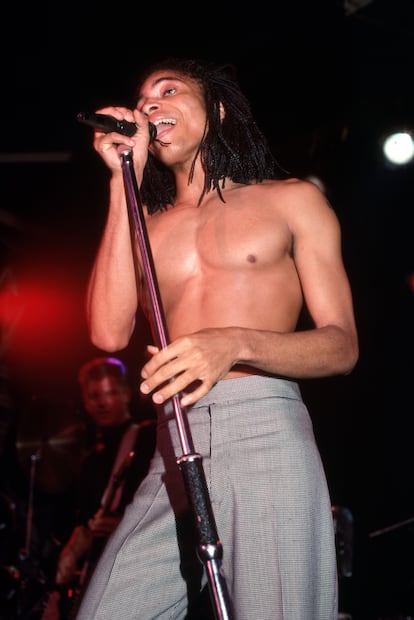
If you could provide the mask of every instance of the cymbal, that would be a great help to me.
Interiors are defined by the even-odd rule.
[[[35,487],[47,493],[55,494],[65,491],[80,473],[81,464],[85,449],[86,433],[85,426],[79,413],[69,403],[51,403],[35,399],[29,408],[24,411],[18,425],[16,444],[17,455],[19,463],[23,470]]]

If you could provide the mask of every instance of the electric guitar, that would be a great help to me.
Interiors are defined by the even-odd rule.
[[[40,620],[54,620],[57,616],[63,620],[75,620],[81,604],[82,598],[107,540],[97,537],[92,540],[92,545],[75,579],[71,584],[57,587],[47,593],[43,606],[44,610]],[[127,473],[135,455],[135,451],[131,450],[127,455],[112,478],[109,490],[106,494],[104,501],[101,507],[103,515],[109,515],[111,507],[117,491],[120,486],[124,481]]]
[[[73,589],[71,598],[70,611],[68,616],[68,620],[75,620],[83,596],[104,547],[102,543],[102,538],[94,538],[90,549],[82,565],[78,578],[77,583]],[[131,450],[127,455],[112,478],[111,485],[109,491],[106,495],[105,500],[101,507],[103,516],[110,514],[110,509],[116,493],[119,487],[124,481],[127,473],[135,455],[135,451]]]

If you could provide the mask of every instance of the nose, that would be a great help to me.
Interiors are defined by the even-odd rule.
[[[142,112],[147,116],[148,116],[159,108],[159,104],[152,100],[152,101],[148,99],[144,101],[144,102],[140,107]]]
[[[105,406],[107,402],[107,396],[103,394],[101,394],[97,396],[95,401],[97,406],[100,408],[105,407]]]

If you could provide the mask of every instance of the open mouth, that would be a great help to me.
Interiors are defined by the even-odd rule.
[[[170,118],[165,118],[157,120],[152,124],[154,124],[157,130],[157,139],[158,139],[171,128],[171,127],[176,125],[176,119]]]

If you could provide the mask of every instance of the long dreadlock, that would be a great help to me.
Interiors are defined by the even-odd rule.
[[[176,58],[168,58],[149,67],[141,77],[140,84],[154,71],[171,70],[194,80],[201,86],[206,108],[206,125],[204,134],[192,164],[189,183],[193,177],[196,158],[201,154],[205,175],[204,187],[199,199],[199,205],[204,195],[212,189],[217,191],[222,201],[224,201],[221,190],[225,185],[225,179],[228,178],[234,182],[248,184],[261,182],[265,179],[281,177],[281,169],[272,154],[266,139],[254,120],[249,102],[241,90],[230,65],[217,66],[201,61]],[[142,199],[150,214],[166,209],[168,204],[174,204],[175,196],[175,182],[173,173],[150,154],[144,171],[141,192]],[[224,108],[224,118],[221,120],[220,105]]]

